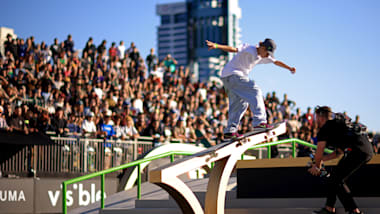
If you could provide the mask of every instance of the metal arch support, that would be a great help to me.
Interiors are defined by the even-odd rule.
[[[220,144],[197,153],[189,157],[184,158],[149,172],[149,181],[158,185],[165,189],[177,202],[183,213],[190,214],[224,214],[225,197],[228,181],[231,174],[237,161],[245,151],[254,145],[267,141],[276,136],[286,133],[286,125],[285,122],[280,124],[275,128],[269,131],[247,137],[241,140],[226,144]],[[207,189],[205,203],[205,210],[203,211],[201,204],[189,187],[177,177],[180,175],[213,162],[217,162],[210,175]]]

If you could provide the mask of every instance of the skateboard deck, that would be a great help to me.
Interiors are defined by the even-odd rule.
[[[259,134],[271,131],[271,130],[276,128],[282,124],[282,123],[286,123],[284,122],[281,122],[273,124],[273,128],[256,128],[255,130],[248,132],[237,138],[233,138],[230,140],[219,144],[211,147],[207,149],[196,154],[196,155],[200,156],[207,155],[213,156],[213,152],[211,151],[216,151],[219,149],[231,144],[232,143],[237,141],[241,141],[248,137],[258,134]],[[239,147],[237,146],[242,145],[240,144],[236,146]]]

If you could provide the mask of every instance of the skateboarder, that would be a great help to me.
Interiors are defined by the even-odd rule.
[[[221,80],[223,81],[229,100],[229,113],[228,124],[224,132],[225,139],[229,139],[239,137],[238,130],[240,121],[249,106],[254,115],[253,120],[253,128],[272,128],[267,122],[263,96],[261,90],[254,81],[249,79],[248,75],[255,65],[260,64],[274,63],[276,65],[289,70],[293,75],[296,71],[296,68],[290,67],[284,63],[275,59],[273,55],[276,48],[275,42],[271,39],[266,39],[255,46],[244,44],[237,48],[219,44],[206,40],[207,45],[209,50],[218,49],[228,52],[233,52],[238,53],[225,66],[221,74]]]

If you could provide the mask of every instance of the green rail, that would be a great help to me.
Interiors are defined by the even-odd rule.
[[[109,169],[82,176],[68,180],[64,181],[62,184],[62,213],[67,214],[66,193],[67,189],[67,185],[72,184],[79,182],[99,176],[101,177],[101,209],[105,208],[104,198],[105,186],[105,175],[113,172],[135,166],[138,166],[137,198],[141,200],[141,164],[151,161],[167,157],[169,156],[172,163],[174,160],[174,155],[191,155],[195,154],[190,152],[176,151],[172,151],[139,160],[138,160]],[[247,150],[250,150],[267,147],[268,151],[268,158],[271,158],[270,150],[271,146],[282,144],[291,143],[292,145],[292,153],[293,157],[296,157],[296,144],[304,145],[311,148],[316,149],[316,145],[297,139],[285,139],[287,140],[282,140],[274,142],[263,143],[252,147]],[[333,151],[326,149],[325,148],[325,152],[330,153]],[[242,159],[244,159],[244,155],[242,155]]]

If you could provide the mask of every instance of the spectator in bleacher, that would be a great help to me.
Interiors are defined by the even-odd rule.
[[[174,73],[176,69],[177,61],[170,55],[172,54],[168,54],[164,59],[163,62],[166,69],[168,71],[172,73]]]
[[[176,126],[174,128],[173,134],[173,138],[182,140],[183,142],[187,142],[186,130],[185,121],[181,119],[179,121],[178,119]]]
[[[74,40],[73,42],[72,37],[70,34],[67,36],[67,40],[64,41],[64,46],[65,50],[69,56],[74,53]]]
[[[10,52],[11,47],[13,43],[12,35],[11,34],[7,34],[6,38],[6,42],[5,40],[3,44],[4,46],[4,53],[7,53],[8,51]]]
[[[150,73],[154,67],[154,66],[158,64],[158,59],[156,55],[154,53],[154,48],[151,48],[150,50],[150,54],[146,57],[146,61],[148,68],[148,72]]]
[[[114,123],[111,117],[112,117],[112,111],[108,109],[104,112],[103,111],[104,117],[104,121],[101,123],[100,128],[100,135],[105,138],[108,139],[110,139],[115,133],[114,128],[113,130]]]
[[[26,57],[27,46],[24,41],[25,40],[21,38],[19,41],[18,48],[18,55],[21,61],[22,60]]]
[[[65,134],[69,132],[69,130],[67,127],[67,122],[65,118],[64,120],[64,112],[62,108],[57,108],[56,112],[56,116],[55,117],[52,121],[52,125],[53,129],[56,133],[58,135],[62,136],[67,135]]]
[[[128,137],[125,134],[124,130],[123,132],[123,127],[124,127],[121,122],[122,118],[120,116],[116,116],[114,122],[115,120],[114,131],[114,136],[113,136],[114,138],[119,139],[125,140]]]
[[[118,48],[116,47],[116,43],[114,42],[112,42],[111,47],[109,49],[108,53],[111,60],[115,59],[116,55],[117,57],[118,52]]]
[[[128,55],[132,53],[135,47],[135,43],[133,42],[131,42],[130,47],[126,50],[125,54],[129,54]]]
[[[93,39],[94,38],[90,37],[89,38],[84,49],[83,50],[83,54],[86,53],[90,57],[92,62],[94,62],[96,53],[97,50],[95,45],[93,43]]]
[[[22,110],[20,106],[17,106],[14,111],[10,120],[10,126],[13,131],[25,132],[23,133],[28,134],[29,132],[29,131],[25,125],[24,122],[24,118],[22,114]]]
[[[102,55],[106,50],[106,44],[107,42],[108,41],[104,40],[102,42],[97,48],[98,57]]]
[[[117,46],[118,51],[118,55],[120,60],[124,60],[125,56],[125,48],[126,50],[124,43],[124,41],[120,41],[118,48]]]
[[[68,136],[71,137],[75,137],[79,135],[80,135],[81,132],[80,127],[80,123],[79,118],[78,118],[73,114],[72,113],[69,117],[67,124],[67,128],[70,135]]]
[[[291,117],[290,120],[286,123],[288,124],[288,128],[289,134],[291,138],[295,137],[295,134],[298,133],[301,127],[301,123],[296,119],[296,115],[292,114],[291,113]]]
[[[274,91],[273,90],[272,95],[269,101],[272,103],[280,104],[280,102],[276,95],[276,92]]]
[[[309,126],[312,126],[314,118],[314,116],[312,112],[311,113],[311,108],[309,107],[308,106],[307,111],[303,116],[303,120],[306,120],[309,124]]]
[[[58,61],[56,61],[58,57],[59,53],[59,43],[57,37],[56,39],[55,37],[54,42],[50,47],[50,48],[54,62],[56,63]]]
[[[124,103],[123,98],[118,98],[117,101],[116,105],[113,107],[112,111],[116,113],[118,115],[122,114],[124,111]]]
[[[146,117],[145,113],[139,113],[137,117],[136,124],[135,122],[136,128],[137,130],[140,135],[142,134],[145,129],[146,129],[148,125],[148,121]]]
[[[7,122],[4,116],[4,109],[1,105],[0,108],[0,130],[10,131],[11,130],[7,123]]]
[[[155,119],[151,121],[151,122],[148,126],[143,132],[142,136],[149,136],[154,138],[153,144],[155,145],[164,140],[164,128],[162,123],[157,119]]]
[[[211,134],[206,128],[203,120],[198,120],[196,123],[195,134],[197,138],[197,142],[202,144],[207,148],[212,146],[211,139]]]
[[[84,135],[87,136],[95,136],[97,132],[97,129],[94,120],[94,116],[95,116],[93,112],[89,112],[91,113],[87,115],[85,120],[83,121],[82,126],[81,128]]]
[[[53,131],[53,128],[51,124],[51,118],[48,111],[45,109],[40,109],[40,111],[42,111],[38,119],[38,126],[37,130],[41,133],[43,134],[47,132],[48,131]]]
[[[134,125],[134,121],[133,121],[132,117],[128,116],[125,119],[125,126],[123,127],[123,131],[128,138],[135,139],[139,137],[140,136],[138,131],[137,130]]]

